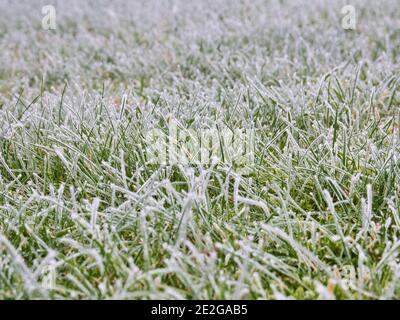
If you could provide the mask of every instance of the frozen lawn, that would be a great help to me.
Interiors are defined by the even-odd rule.
[[[140,1],[59,1],[55,4],[57,30],[42,30],[42,6],[54,1],[0,1],[0,298],[135,299],[231,299],[320,298],[357,299],[400,298],[400,138],[400,4],[399,0],[370,1],[349,1],[356,7],[357,30],[344,30],[341,25],[343,1],[276,0]],[[254,159],[245,171],[222,157],[218,164],[198,163],[163,165],[150,160],[148,149],[154,147],[149,138],[151,130],[167,130],[170,119],[176,119],[181,127],[195,133],[210,128],[221,134],[221,127],[235,129],[253,128]]]

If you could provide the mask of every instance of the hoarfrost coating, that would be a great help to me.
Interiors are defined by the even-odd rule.
[[[238,1],[155,1],[76,1],[0,1],[0,298],[109,299],[392,299],[400,298],[399,219],[399,107],[400,1],[286,1],[268,0]]]

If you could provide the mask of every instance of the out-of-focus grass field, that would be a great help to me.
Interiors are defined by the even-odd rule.
[[[400,4],[399,0],[369,1],[231,1],[225,0],[181,1],[14,1],[0,0],[0,299],[52,298],[81,299],[400,299],[400,161],[400,79]],[[152,163],[146,151],[152,146],[147,134],[154,129],[165,129],[169,118],[177,119],[181,126],[194,132],[223,125],[232,129],[254,127],[254,161],[245,174],[222,159],[219,164],[159,165]],[[50,2],[56,7],[57,30],[42,30],[42,7]],[[356,7],[357,30],[343,30],[341,8],[348,3]]]

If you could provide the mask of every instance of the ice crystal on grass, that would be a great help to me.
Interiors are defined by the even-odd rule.
[[[32,1],[0,1],[0,298],[137,299],[354,299],[400,298],[399,261],[400,244],[399,121],[400,94],[399,89],[400,26],[398,1],[352,1],[356,16],[356,28],[342,28],[344,1],[227,1],[172,1]],[[54,6],[57,28],[42,29],[43,6]],[[176,122],[177,136],[173,135],[172,121]]]

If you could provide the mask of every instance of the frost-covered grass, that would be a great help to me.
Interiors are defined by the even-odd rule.
[[[0,298],[135,299],[261,299],[292,298],[380,299],[400,298],[400,187],[399,132],[400,2],[396,0],[374,1],[230,1],[226,0],[190,1],[59,1],[55,5],[57,12],[57,30],[47,31],[41,29],[41,6],[53,1],[0,1]],[[169,118],[176,117],[183,126],[194,131],[223,124],[233,129],[254,126],[254,161],[249,172],[243,173],[223,161],[217,165],[157,166],[147,156],[149,129],[164,129]],[[352,3],[357,9],[357,31],[346,31],[341,28],[341,6]]]

